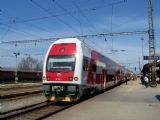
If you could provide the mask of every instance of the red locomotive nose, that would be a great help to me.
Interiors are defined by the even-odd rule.
[[[49,53],[47,63],[46,76],[50,76],[50,81],[73,81],[74,72],[75,68],[76,58],[75,54],[76,52],[76,44],[74,43],[62,43],[58,44],[54,44],[51,49]]]

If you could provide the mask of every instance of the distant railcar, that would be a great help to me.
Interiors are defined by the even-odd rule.
[[[42,78],[42,72],[40,71],[30,71],[18,70],[18,80],[21,81],[26,81],[33,80],[31,81],[41,80]],[[13,82],[15,79],[15,71],[16,73],[15,69],[11,69],[1,68],[0,71],[0,83],[2,83]]]
[[[108,87],[113,86],[121,82],[125,81],[125,70],[127,69],[122,69],[123,67],[107,57],[101,54],[94,49],[91,48],[76,38],[69,38],[67,39],[61,39],[56,41],[52,44],[50,46],[47,53],[44,61],[43,76],[43,90],[47,98],[51,101],[66,101],[70,102],[75,101],[82,97],[82,96],[96,92],[107,88]]]

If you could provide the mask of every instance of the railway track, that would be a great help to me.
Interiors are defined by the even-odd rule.
[[[23,88],[19,88],[5,89],[0,89],[0,98],[1,100],[6,99],[15,98],[16,97],[28,95],[42,93],[42,89],[39,85],[38,87],[33,86],[35,87],[30,86],[32,87]]]
[[[42,96],[43,96],[42,91],[42,90],[41,86],[29,86],[31,87],[26,87],[20,88],[22,87],[14,88],[1,88],[0,91],[0,119],[4,119],[9,118],[22,112],[26,110],[30,110],[30,108],[39,107],[45,105],[44,102],[47,99],[41,99],[43,97],[39,97]],[[34,99],[32,98],[40,98],[39,101],[33,101]],[[39,104],[42,102],[44,104]],[[28,100],[31,98],[31,101]]]
[[[44,102],[34,105],[26,107],[12,111],[11,111],[7,113],[2,113],[4,114],[0,115],[0,119],[4,119],[15,120],[35,120],[42,119],[54,114],[70,107],[74,105],[75,104],[61,103],[57,103],[55,104],[51,102],[46,102],[48,101]]]
[[[97,95],[107,91],[115,87],[116,86],[112,87],[111,87],[107,89],[96,93],[89,96],[85,97],[78,101],[73,103],[69,103],[59,102],[55,103],[47,101],[32,105],[23,107],[18,109],[15,109],[11,111],[5,112],[1,114],[0,115],[0,119],[19,120],[38,120],[46,118],[57,113],[66,109],[79,103],[83,101],[91,98]]]
[[[36,119],[40,119],[50,115],[58,112],[66,108],[71,105],[69,104],[60,103],[54,104],[51,102],[47,102],[47,100],[41,98],[40,96],[44,96],[42,93],[41,87],[31,87],[29,88],[22,88],[6,89],[0,90],[1,91],[0,96],[0,109],[0,119],[11,119],[15,120],[20,119],[24,120],[25,119],[32,119],[30,120]],[[40,100],[36,102],[32,101],[33,100],[34,100],[33,98],[36,98],[37,100],[37,97],[42,100]],[[17,107],[10,107],[6,109],[5,107],[7,107],[12,104]],[[28,101],[29,103],[24,102],[24,104],[23,105],[23,101]],[[14,104],[16,102],[17,106]],[[22,105],[19,105],[17,104],[21,104]],[[32,100],[30,100],[31,98],[32,98]],[[41,101],[43,102],[40,102]],[[45,112],[46,111],[48,112]]]

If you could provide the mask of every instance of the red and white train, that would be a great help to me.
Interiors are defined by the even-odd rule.
[[[43,76],[43,89],[46,96],[48,100],[53,101],[69,101],[69,102],[78,100],[80,98],[85,95],[94,93],[94,92],[105,89],[108,87],[113,86],[125,80],[125,69],[119,64],[118,64],[107,57],[99,53],[95,50],[87,46],[87,45],[76,38],[69,38],[65,39],[61,39],[56,41],[52,44],[50,46],[47,53],[44,61]]]

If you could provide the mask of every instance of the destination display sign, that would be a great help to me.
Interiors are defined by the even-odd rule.
[[[155,56],[155,59],[154,58],[154,56],[143,56],[143,58],[144,60],[160,60],[160,56]]]

